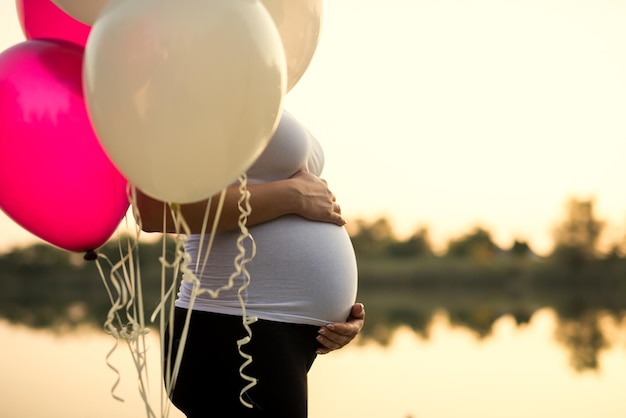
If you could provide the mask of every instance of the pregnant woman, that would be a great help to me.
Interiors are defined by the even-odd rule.
[[[245,266],[252,280],[243,295],[247,314],[259,319],[251,325],[252,339],[242,348],[253,360],[244,373],[258,380],[256,385],[244,393],[243,399],[251,408],[240,402],[239,395],[247,383],[238,372],[244,360],[238,352],[237,341],[247,335],[242,323],[242,311],[237,294],[238,286],[222,292],[215,298],[203,292],[191,303],[193,282],[182,281],[177,298],[173,330],[175,354],[189,307],[193,309],[180,370],[172,396],[173,403],[189,418],[234,416],[243,417],[303,418],[307,416],[307,374],[317,354],[340,348],[355,337],[363,325],[364,315],[362,305],[354,304],[357,291],[357,268],[353,248],[345,228],[340,208],[324,180],[320,178],[324,162],[323,150],[313,136],[290,113],[284,112],[271,142],[248,171],[251,212],[246,223],[256,246],[256,256]],[[225,201],[206,267],[202,268],[203,255],[199,253],[199,248],[207,249],[209,234],[201,235],[207,202],[183,205],[182,212],[193,233],[184,247],[194,269],[199,258],[199,268],[195,273],[203,288],[216,289],[225,285],[233,271],[233,262],[238,252],[236,242],[241,233],[238,226],[239,210],[237,204],[240,194],[238,184],[227,188]],[[139,193],[137,199],[143,229],[150,232],[163,232],[163,204]],[[211,200],[213,215],[218,198]]]

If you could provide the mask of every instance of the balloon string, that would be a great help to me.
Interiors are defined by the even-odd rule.
[[[244,400],[243,395],[257,383],[257,379],[244,374],[244,370],[252,361],[252,357],[243,351],[243,346],[251,341],[252,335],[250,325],[258,319],[247,315],[244,293],[250,283],[250,275],[245,266],[256,255],[256,245],[246,226],[248,217],[251,212],[250,201],[250,194],[247,188],[247,177],[244,173],[240,178],[240,198],[238,202],[239,216],[238,223],[241,233],[237,240],[238,253],[234,260],[235,271],[230,275],[227,284],[216,289],[203,289],[197,276],[189,267],[191,260],[189,254],[185,252],[184,247],[190,233],[190,229],[181,211],[180,205],[174,203],[164,206],[163,221],[163,231],[167,231],[167,207],[171,211],[170,215],[174,225],[174,238],[175,248],[173,260],[168,261],[166,255],[166,234],[163,235],[162,253],[159,259],[161,266],[161,299],[150,318],[152,322],[156,321],[156,316],[165,312],[164,308],[168,306],[169,324],[173,324],[175,303],[175,290],[178,274],[183,273],[183,280],[193,284],[187,315],[173,366],[171,356],[166,359],[165,382],[165,390],[169,399],[176,382],[188,333],[193,306],[198,295],[207,293],[213,298],[217,298],[221,291],[232,289],[237,278],[242,277],[242,283],[238,290],[238,297],[242,312],[242,321],[248,335],[237,341],[238,351],[245,360],[239,370],[241,377],[249,383],[240,393],[240,400],[244,406],[252,408],[251,404]],[[147,348],[145,337],[148,331],[145,326],[143,298],[139,260],[133,257],[142,228],[141,217],[138,210],[135,193],[129,193],[131,205],[136,222],[136,240],[133,245],[128,238],[125,253],[119,240],[120,261],[114,264],[103,254],[98,254],[98,258],[108,262],[111,270],[107,281],[99,261],[96,262],[112,305],[104,325],[106,331],[116,338],[115,345],[107,356],[107,364],[118,376],[111,390],[112,396],[119,401],[123,401],[115,392],[121,378],[120,371],[109,361],[121,338],[126,341],[136,368],[139,382],[139,391],[145,404],[148,418],[156,417],[148,400],[149,384],[146,357]],[[226,189],[224,189],[219,199],[208,245],[202,262],[202,273],[206,266],[225,199]],[[173,353],[173,336],[171,332],[169,341],[165,341],[166,315],[160,315],[161,346],[163,354],[166,343],[169,348],[168,352]],[[162,397],[161,413],[167,415],[171,404]],[[203,221],[203,232],[207,228],[210,206],[210,200]],[[246,257],[245,240],[249,240],[251,244],[250,256]],[[167,286],[166,273],[169,268],[173,273],[171,283]],[[196,271],[200,265],[196,259]],[[126,323],[122,318],[122,312],[126,319]],[[203,233],[200,241],[204,241]]]
[[[105,358],[107,365],[116,375],[116,379],[111,389],[111,394],[114,399],[122,402],[125,400],[116,394],[116,390],[121,380],[121,375],[118,369],[112,363],[111,358],[119,345],[120,340],[126,341],[138,374],[140,395],[144,400],[149,418],[156,417],[148,403],[148,394],[146,358],[147,347],[145,336],[148,332],[143,319],[142,309],[143,305],[141,287],[138,280],[139,275],[134,273],[138,268],[139,264],[135,264],[133,253],[136,244],[132,245],[129,239],[127,239],[127,251],[124,255],[120,237],[118,246],[121,257],[120,262],[114,263],[105,255],[100,252],[95,262],[109,297],[111,304],[104,326],[105,331],[115,338],[114,345]],[[100,263],[100,259],[108,263],[110,270],[108,280]],[[135,302],[137,298],[140,307],[139,312]],[[125,266],[128,261],[129,267]],[[139,317],[139,321],[135,318]]]
[[[256,254],[256,245],[253,238],[249,233],[247,226],[247,219],[251,212],[250,197],[250,193],[247,187],[247,174],[240,175],[240,191],[241,195],[238,206],[240,211],[239,224],[241,232],[236,244],[241,251],[235,259],[235,273],[232,275],[243,275],[243,282],[238,291],[238,297],[242,312],[242,317],[243,325],[247,333],[247,336],[237,341],[239,354],[246,360],[240,367],[239,371],[242,378],[250,383],[240,391],[240,402],[249,409],[254,406],[242,398],[245,393],[257,384],[258,380],[244,373],[244,369],[252,363],[252,356],[244,352],[242,347],[250,342],[252,337],[252,332],[250,325],[258,320],[258,317],[247,316],[246,306],[243,293],[249,285],[251,280],[251,276],[245,265],[249,262],[252,261]],[[245,259],[245,249],[242,242],[246,239],[249,239],[251,244],[251,253],[249,257]]]
[[[150,406],[149,398],[150,380],[147,358],[148,347],[146,336],[149,332],[145,324],[142,282],[138,251],[138,243],[141,231],[141,220],[138,212],[135,193],[129,190],[129,198],[136,221],[136,234],[135,241],[131,243],[131,237],[127,237],[125,248],[122,244],[122,239],[118,238],[118,249],[121,260],[114,264],[106,255],[100,253],[95,261],[111,303],[104,326],[105,331],[114,337],[116,341],[113,347],[106,357],[107,365],[116,373],[116,381],[111,390],[112,397],[120,402],[124,400],[115,393],[121,379],[120,371],[111,363],[111,357],[119,345],[119,340],[125,340],[137,372],[139,394],[145,403],[147,416],[151,418],[157,417]],[[110,275],[105,275],[99,260],[103,260],[107,262],[110,268]],[[126,220],[128,230],[128,219]]]
[[[166,323],[173,324],[175,304],[175,290],[178,276],[181,270],[186,270],[190,260],[184,249],[184,245],[190,233],[190,229],[182,214],[180,205],[175,203],[164,204],[162,231],[163,231],[162,250],[159,259],[161,266],[161,293],[160,300],[150,317],[151,322],[155,322],[158,315],[160,319],[159,322],[161,353],[165,353],[166,344],[170,354],[173,348],[173,337],[172,333],[169,340],[165,341]],[[165,389],[166,394],[169,399],[174,386],[186,338],[187,331],[184,331],[185,338],[181,339],[176,363],[172,371],[170,355],[167,359],[161,358],[161,364],[166,366],[164,371]],[[174,232],[173,236],[175,245],[173,261],[167,261],[167,233],[169,229],[167,223],[168,211],[173,223]],[[137,226],[138,234],[142,229],[142,222],[136,200],[136,193],[131,193],[133,211]],[[165,416],[169,415],[170,404],[162,395],[161,400],[161,413]],[[172,269],[171,283],[167,284],[167,269]],[[144,396],[144,402],[148,405],[148,400]],[[166,306],[168,314],[166,322]]]
[[[250,283],[250,275],[245,266],[249,262],[256,256],[256,245],[246,225],[251,212],[250,199],[250,193],[247,187],[247,177],[244,173],[239,179],[239,187],[240,197],[238,201],[238,207],[240,214],[238,220],[238,225],[240,232],[236,242],[238,252],[233,261],[234,270],[228,279],[226,284],[215,289],[202,288],[199,277],[202,273],[198,274],[189,268],[190,258],[177,243],[177,252],[180,251],[179,263],[183,281],[190,283],[192,287],[188,309],[188,313],[182,333],[180,346],[174,364],[172,375],[167,377],[166,381],[170,382],[170,389],[175,383],[175,376],[178,371],[182,355],[182,349],[187,335],[191,311],[198,296],[208,293],[212,299],[218,298],[220,293],[234,288],[236,279],[241,277],[243,281],[238,290],[238,298],[242,314],[242,322],[248,336],[237,341],[238,351],[245,361],[239,369],[241,377],[249,383],[240,393],[240,400],[243,405],[252,408],[252,405],[243,399],[243,395],[258,383],[256,379],[245,374],[244,370],[252,361],[252,357],[243,351],[242,347],[250,341],[252,337],[251,324],[256,322],[258,318],[247,315],[246,305],[244,294]],[[219,217],[223,206],[226,190],[224,189],[220,197],[210,236],[210,240],[214,237]],[[181,213],[174,209],[173,216],[181,226],[186,226]],[[202,270],[206,266],[212,244],[210,241],[203,261]],[[251,245],[250,255],[246,258],[246,249],[244,244],[247,239]],[[184,237],[177,236],[177,242],[181,242],[180,246],[184,247]],[[199,239],[204,240],[203,234]]]
[[[221,193],[216,209],[216,213],[214,219],[211,232],[209,238],[209,243],[205,254],[203,260],[202,268],[199,274],[201,276],[203,275],[207,265],[210,253],[214,240],[216,234],[219,221],[223,208],[227,190],[228,189],[224,188]],[[210,204],[208,204],[203,223],[203,227],[201,233],[200,241],[200,245],[198,250],[198,254],[202,254],[202,245],[204,242],[204,236],[207,226],[210,207]],[[198,264],[200,257],[198,257],[196,265],[196,271],[198,271]]]
[[[175,256],[174,260],[169,264],[163,254],[160,260],[163,267],[163,272],[166,267],[170,267],[174,268],[174,280],[168,294],[170,302],[169,308],[169,323],[171,328],[174,322],[175,298],[173,288],[179,271],[183,272],[188,269],[188,265],[190,261],[190,257],[184,250],[184,246],[187,240],[190,230],[184,219],[179,205],[175,204],[170,204],[171,216],[174,221],[175,234],[174,236],[175,248],[174,252]],[[175,386],[182,358],[184,347],[186,343],[190,319],[191,309],[189,309],[183,329],[173,365],[171,354],[164,359],[165,363],[165,390],[168,398],[170,397]],[[162,321],[161,325],[162,345],[162,353],[165,353],[165,343],[169,346],[167,352],[173,353],[174,334],[170,332],[170,338],[166,342],[164,338],[165,325]],[[159,306],[161,307],[166,301],[163,296]],[[166,221],[164,213],[164,224]],[[168,404],[165,408],[170,408]]]
[[[115,326],[110,326],[116,317],[121,325],[122,322],[116,309],[114,309],[117,303],[106,281],[106,277],[102,268],[97,258],[95,261],[96,265],[104,284],[113,308],[109,310],[107,317],[107,321],[105,324],[105,329],[111,328],[115,330]],[[118,345],[118,338],[116,337],[115,343],[112,348],[107,354],[105,360],[107,366],[113,371],[116,376],[116,380],[113,384],[110,392],[112,397],[123,403],[124,399],[116,395],[116,391],[121,379],[121,375],[119,371],[112,363],[110,359]],[[98,257],[107,259],[105,255],[99,254]],[[110,334],[115,336],[111,331]]]
[[[165,341],[165,330],[168,323],[173,325],[175,302],[175,292],[178,276],[180,272],[180,266],[188,256],[184,253],[184,245],[190,229],[181,214],[180,205],[174,203],[163,205],[162,232],[163,230],[161,254],[158,259],[161,265],[161,281],[160,300],[149,318],[153,324],[159,315],[159,323],[161,354],[163,355],[167,343],[170,352],[172,352],[173,342],[173,336],[170,337],[169,341]],[[161,386],[161,416],[168,416],[171,405],[167,400],[173,388],[170,369],[170,358],[166,359],[161,358],[160,365],[164,365],[163,360],[167,361],[166,368],[164,373],[165,381],[165,391],[167,396],[163,396],[163,386]],[[168,239],[167,230],[168,209],[171,217],[174,221],[175,232],[174,236],[175,248],[173,261],[167,261],[167,243]],[[142,222],[136,200],[136,193],[132,193],[132,207],[137,226],[137,235],[142,231]],[[147,397],[142,393],[149,415],[151,412]],[[168,285],[167,270],[172,270]],[[165,311],[168,313],[166,321]]]
[[[175,286],[177,282],[177,277],[178,271],[175,269],[170,286],[166,289],[166,268],[165,263],[161,263],[161,301],[169,300],[168,320],[167,322],[164,314],[159,315],[160,345],[162,354],[160,364],[163,365],[163,356],[166,342],[168,345],[168,352],[172,352],[173,340],[171,336],[167,342],[165,340],[165,330],[166,324],[173,324],[174,319],[175,297],[173,298]],[[168,389],[172,385],[165,385],[165,397],[162,389],[161,393],[161,410],[163,415],[167,417],[169,415],[169,411],[171,404],[167,401],[171,393]],[[162,257],[165,258],[167,246],[167,235],[163,233],[162,240]],[[165,381],[169,383],[170,368],[169,355],[167,359],[168,362],[165,369]],[[165,230],[167,219],[165,209],[163,212],[163,230]],[[154,312],[152,319],[154,323]]]
[[[132,315],[128,316],[134,320],[131,324],[134,328],[128,332],[128,335],[121,334],[127,344],[136,368],[138,380],[138,389],[146,407],[147,417],[155,417],[148,399],[150,386],[150,377],[147,359],[148,345],[146,341],[148,330],[145,324],[145,314],[142,283],[138,245],[142,228],[141,219],[136,199],[137,194],[133,186],[127,184],[127,193],[135,221],[135,239],[131,246],[130,238],[127,239],[127,252],[125,256],[120,245],[120,257],[122,261],[128,256],[129,267],[127,271],[123,263],[125,275],[132,296],[127,306],[127,312],[132,311]],[[138,317],[138,321],[133,319]]]
[[[185,252],[184,247],[191,231],[182,213],[180,205],[172,203],[166,206],[170,208],[170,216],[173,221],[175,250],[174,251],[175,256],[173,261],[167,261],[165,254],[165,242],[163,245],[162,254],[159,260],[162,266],[162,290],[161,301],[153,313],[151,318],[153,322],[156,315],[164,310],[165,304],[169,302],[169,324],[174,324],[175,297],[174,290],[179,271],[188,274],[189,278],[194,278],[193,274],[189,275],[190,256]],[[187,315],[173,365],[171,355],[162,360],[165,365],[165,391],[169,399],[175,386],[182,359],[183,353],[189,330],[192,309],[200,286],[200,281],[195,279]],[[161,333],[161,352],[165,353],[165,347],[167,343],[167,352],[173,353],[173,333],[170,333],[169,341],[165,341],[165,325],[164,315],[161,315],[160,327]],[[164,287],[165,279],[165,271],[168,267],[172,269],[174,273],[172,282],[167,292]],[[170,404],[163,401],[162,409],[166,415],[169,410]],[[163,225],[163,230],[166,231],[167,213],[164,210]],[[204,225],[208,224],[208,214],[205,214]],[[207,207],[207,212],[210,207],[210,201]],[[214,230],[217,222],[216,216]]]

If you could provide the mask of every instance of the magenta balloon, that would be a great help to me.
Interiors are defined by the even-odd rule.
[[[94,132],[88,117],[82,91],[82,70],[83,48],[65,40],[26,40],[0,53],[0,209],[25,229],[50,243],[67,250],[79,252],[94,250],[103,245],[114,233],[129,207],[126,189],[127,182],[106,156]]]
[[[22,30],[27,39],[39,39],[48,38],[66,40],[85,46],[91,27],[76,20],[63,11],[50,0],[16,0],[16,5],[18,17]]]

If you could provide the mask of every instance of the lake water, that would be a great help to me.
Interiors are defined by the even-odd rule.
[[[437,314],[429,325],[428,338],[421,337],[408,328],[401,327],[394,329],[390,343],[383,346],[372,340],[356,342],[344,349],[318,358],[310,374],[310,418],[317,418],[515,418],[626,418],[626,325],[608,317],[601,320],[602,329],[611,336],[611,345],[598,353],[598,368],[578,372],[571,364],[571,352],[555,338],[557,319],[553,310],[543,309],[534,313],[529,323],[518,327],[512,316],[503,316],[497,320],[488,336],[480,338],[466,328],[452,326],[445,313]],[[136,374],[128,349],[120,345],[109,361],[121,371],[121,382],[115,393],[126,400],[121,403],[112,397],[111,390],[117,376],[106,364],[107,353],[113,348],[115,340],[101,331],[92,329],[61,334],[15,326],[0,321],[0,339],[2,346],[0,361],[0,416],[8,418],[138,418],[147,416],[143,402],[138,394]],[[152,395],[151,404],[158,411],[160,399],[159,352],[157,337],[153,332],[148,340],[148,368]],[[175,418],[183,416],[173,409],[169,416]]]

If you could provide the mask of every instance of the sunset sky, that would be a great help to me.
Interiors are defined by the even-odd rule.
[[[626,163],[626,0],[370,0],[326,0],[321,39],[315,57],[301,81],[287,96],[284,105],[318,137],[326,152],[325,176],[349,220],[389,217],[401,238],[426,225],[437,248],[479,224],[491,231],[497,244],[507,248],[515,238],[526,240],[539,253],[550,250],[552,226],[563,216],[564,204],[569,197],[595,198],[597,215],[608,223],[607,240],[618,241],[626,234]],[[15,11],[15,0],[0,0],[0,51],[24,40]],[[37,240],[0,212],[0,251]]]

